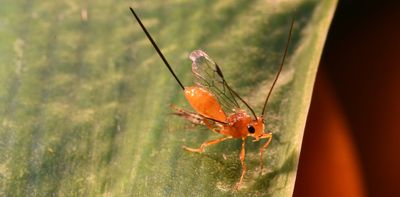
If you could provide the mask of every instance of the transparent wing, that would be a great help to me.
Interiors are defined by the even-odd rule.
[[[235,109],[239,109],[240,107],[238,103],[235,98],[234,93],[229,87],[224,78],[220,68],[206,53],[201,50],[196,50],[191,53],[189,57],[192,61],[192,70],[195,76],[195,84],[206,89],[211,92],[215,96],[216,96],[222,107],[226,114],[233,113]]]

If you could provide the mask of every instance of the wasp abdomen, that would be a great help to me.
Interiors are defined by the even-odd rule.
[[[225,122],[227,117],[218,101],[215,96],[208,91],[202,88],[197,86],[192,86],[194,87],[185,87],[185,89],[184,93],[191,106],[193,107],[195,111],[204,116],[210,118],[223,122]]]

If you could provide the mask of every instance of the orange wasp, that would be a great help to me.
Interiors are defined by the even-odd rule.
[[[263,152],[268,146],[272,139],[272,132],[265,133],[265,113],[268,100],[282,70],[291,37],[294,21],[292,20],[284,53],[279,70],[276,75],[267,97],[266,97],[261,115],[257,116],[254,111],[227,83],[220,68],[206,53],[201,50],[195,50],[189,56],[192,61],[192,71],[195,77],[195,85],[188,87],[183,86],[157,45],[150,35],[141,21],[132,8],[130,10],[157,52],[165,64],[184,92],[184,94],[189,103],[196,112],[191,112],[172,106],[176,112],[174,114],[182,117],[197,125],[203,125],[215,132],[223,135],[223,137],[205,142],[198,148],[183,147],[186,151],[202,153],[207,146],[219,143],[226,140],[235,138],[242,139],[242,143],[240,157],[242,171],[240,179],[235,187],[239,189],[246,172],[245,155],[245,142],[248,136],[254,137],[253,143],[262,139],[267,139],[266,143],[260,148],[260,172],[262,172],[263,162],[262,158]],[[238,100],[244,104],[250,111],[251,115],[240,108]]]

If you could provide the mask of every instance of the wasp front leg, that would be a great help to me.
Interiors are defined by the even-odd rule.
[[[215,144],[217,144],[228,139],[233,138],[230,136],[226,136],[228,137],[224,137],[209,141],[203,143],[200,147],[200,148],[197,149],[191,148],[184,146],[183,148],[188,151],[192,152],[196,152],[200,153],[204,152],[204,150],[207,146]]]
[[[260,148],[260,173],[262,176],[263,164],[263,152],[269,145],[272,139],[272,133],[265,133],[259,138],[261,139],[268,138],[267,142]]]
[[[238,183],[237,183],[235,188],[238,189],[239,189],[243,181],[243,179],[245,175],[247,170],[245,162],[245,138],[243,138],[242,141],[242,145],[240,154],[240,158],[242,169],[242,171],[240,179]]]

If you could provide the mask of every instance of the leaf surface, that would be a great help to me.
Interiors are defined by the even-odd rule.
[[[293,189],[301,143],[315,76],[327,32],[337,1],[333,0],[266,1],[262,0],[192,1],[168,0],[139,1],[129,4],[124,1],[44,1],[38,2],[4,0],[0,10],[0,196],[223,196],[291,196]],[[259,114],[279,64],[285,45],[291,19],[296,18],[292,40],[284,69],[267,107],[267,129],[273,132],[274,137],[264,159],[265,165],[263,175],[259,176],[258,148],[263,144],[248,140],[246,159],[249,171],[245,178],[243,188],[237,192],[232,189],[240,177],[241,169],[239,160],[240,140],[227,141],[209,148],[204,154],[193,154],[182,150],[181,146],[198,147],[204,141],[219,137],[203,127],[193,128],[183,120],[170,115],[169,105],[173,104],[190,109],[180,89],[131,15],[128,6],[133,6],[185,85],[192,85],[191,61],[187,57],[192,50],[201,49],[207,52],[221,67],[228,82]]]

